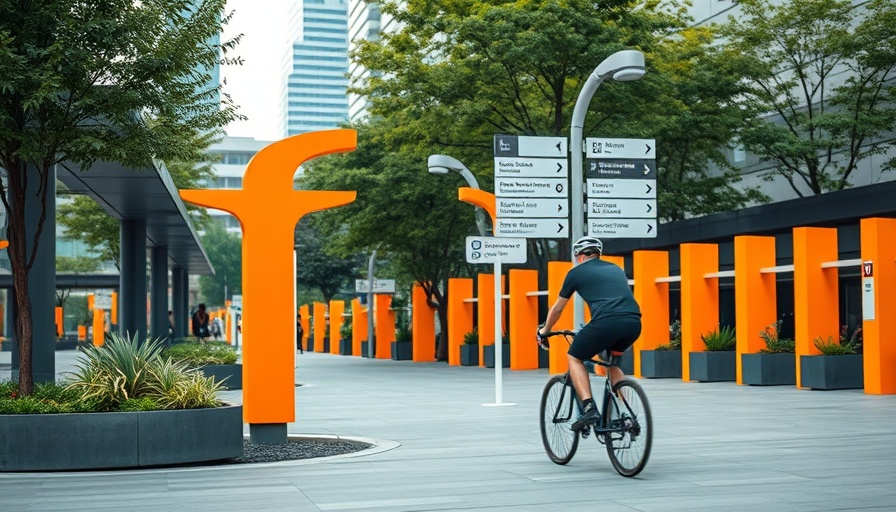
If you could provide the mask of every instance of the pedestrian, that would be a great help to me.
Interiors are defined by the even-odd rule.
[[[300,313],[297,313],[297,347],[298,351],[302,354],[304,353],[303,349],[303,345],[304,329],[302,325],[302,317]]]
[[[209,316],[206,310],[206,306],[204,303],[200,303],[197,310],[192,317],[192,334],[200,339],[200,342],[204,342],[210,335],[209,326]]]

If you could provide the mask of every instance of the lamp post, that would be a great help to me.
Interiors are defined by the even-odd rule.
[[[644,54],[637,50],[624,50],[612,54],[599,64],[589,77],[580,92],[575,105],[571,123],[570,142],[572,179],[571,184],[571,242],[585,235],[583,184],[583,133],[584,119],[591,100],[597,89],[606,79],[611,78],[617,81],[632,81],[640,79],[646,73]],[[584,325],[584,307],[582,299],[577,294],[574,302],[574,327],[578,328]],[[575,254],[570,256],[575,264]]]
[[[469,169],[460,161],[452,157],[445,155],[430,155],[428,158],[428,170],[430,174],[445,175],[452,171],[458,172],[466,181],[471,189],[480,189],[479,185],[475,177]],[[480,207],[476,207],[476,220],[477,226],[480,236],[487,236],[487,230],[485,217],[485,213]]]

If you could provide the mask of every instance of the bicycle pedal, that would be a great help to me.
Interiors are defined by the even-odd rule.
[[[586,439],[590,436],[591,431],[590,427],[586,426],[584,428],[580,430],[581,435],[582,439]]]

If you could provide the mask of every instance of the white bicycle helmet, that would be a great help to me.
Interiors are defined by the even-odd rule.
[[[573,252],[575,256],[577,256],[584,252],[588,251],[602,253],[602,242],[597,238],[588,236],[584,236],[576,241],[573,246]]]

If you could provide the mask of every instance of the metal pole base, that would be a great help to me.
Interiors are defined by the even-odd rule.
[[[249,440],[250,444],[285,444],[288,442],[287,427],[286,423],[277,423],[273,424],[249,424]]]

